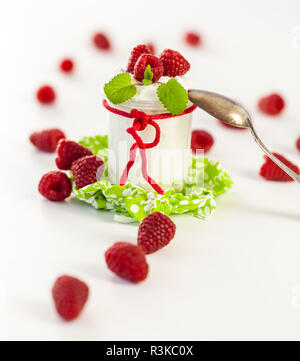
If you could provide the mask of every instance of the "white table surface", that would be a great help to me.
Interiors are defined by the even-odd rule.
[[[258,172],[263,160],[262,154],[248,133],[224,128],[209,116],[199,111],[195,113],[193,127],[209,130],[215,138],[215,145],[208,156],[222,162],[235,181],[234,190],[219,199],[216,214],[207,222],[185,216],[176,216],[177,234],[171,245],[148,257],[151,272],[143,284],[133,285],[118,279],[107,270],[103,255],[106,249],[116,241],[136,242],[137,226],[113,223],[111,214],[97,211],[86,205],[73,201],[57,204],[43,199],[37,192],[38,181],[45,172],[54,169],[54,156],[36,151],[27,140],[32,130],[57,126],[65,130],[69,138],[76,140],[83,136],[107,132],[106,112],[100,106],[101,84],[116,67],[126,64],[130,49],[139,42],[152,40],[160,50],[169,47],[183,51],[193,67],[190,73],[196,87],[220,92],[242,101],[253,114],[257,130],[272,150],[281,153],[300,165],[300,155],[293,144],[300,134],[299,79],[300,44],[299,40],[300,4],[298,0],[273,1],[188,1],[180,5],[173,1],[151,1],[151,7],[144,1],[121,1],[11,0],[1,4],[0,19],[1,54],[0,65],[1,173],[0,242],[0,339],[69,339],[125,340],[242,339],[300,339],[300,230],[299,185],[292,183],[272,183],[259,178]],[[90,299],[81,317],[76,322],[66,323],[58,318],[52,304],[50,289],[56,277],[62,274],[71,274],[87,282],[91,290]],[[278,90],[286,98],[287,107],[281,117],[271,118],[258,113],[255,105],[259,95]],[[42,83],[50,83],[55,87],[58,97],[56,106],[42,107],[34,100],[34,92]],[[91,35],[97,29],[106,31],[113,38],[114,52],[104,54],[94,49],[90,42]],[[190,49],[181,42],[182,33],[188,28],[197,29],[203,34],[204,44],[201,49]],[[64,56],[74,57],[77,67],[74,75],[66,76],[57,71],[57,63]]]

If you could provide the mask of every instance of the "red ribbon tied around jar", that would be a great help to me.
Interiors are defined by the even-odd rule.
[[[105,98],[103,100],[103,106],[108,110],[113,113],[124,117],[133,119],[133,125],[126,130],[132,136],[135,141],[130,149],[129,159],[120,178],[119,184],[123,186],[127,181],[130,170],[135,162],[137,149],[139,149],[141,160],[141,170],[143,177],[152,187],[158,194],[164,194],[164,192],[156,181],[148,175],[147,168],[147,160],[146,149],[154,148],[155,146],[159,144],[161,132],[159,125],[154,121],[156,120],[175,117],[191,113],[197,108],[194,104],[179,115],[173,115],[169,113],[150,115],[136,109],[132,109],[129,113],[110,106]],[[152,143],[144,143],[144,142],[137,132],[145,130],[148,125],[155,127],[155,137]]]

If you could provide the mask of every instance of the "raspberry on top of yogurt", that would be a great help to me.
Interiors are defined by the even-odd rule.
[[[186,79],[185,75],[190,69],[190,65],[183,55],[174,50],[168,49],[164,50],[160,56],[154,56],[151,52],[151,48],[144,44],[140,44],[133,49],[130,56],[126,70],[123,70],[111,79],[104,87],[104,92],[107,99],[113,104],[121,104],[129,107],[136,106],[136,103],[144,103],[146,107],[160,111],[166,111],[174,115],[179,115],[190,105],[188,98],[187,89],[191,88],[191,82]]]

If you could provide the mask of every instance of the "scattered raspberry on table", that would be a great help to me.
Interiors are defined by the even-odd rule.
[[[205,152],[210,150],[214,143],[214,140],[211,134],[206,131],[202,130],[194,130],[192,131],[191,142],[191,148],[194,154],[198,150],[204,150]]]
[[[96,48],[100,49],[101,50],[107,51],[111,49],[111,44],[109,39],[107,35],[101,32],[99,32],[95,34],[93,38],[93,42]]]
[[[195,47],[199,46],[202,42],[201,36],[198,33],[194,32],[187,32],[184,37],[185,41],[187,44]]]
[[[66,170],[70,170],[72,165],[72,163],[78,159],[88,155],[93,155],[93,154],[90,150],[74,141],[63,139],[59,141],[57,149],[57,153],[56,164],[59,169]]]
[[[285,102],[282,96],[278,94],[274,93],[260,99],[258,103],[258,106],[261,111],[266,114],[273,116],[278,115],[281,113],[285,106]]]
[[[129,243],[123,242],[117,242],[105,252],[105,258],[108,268],[114,273],[120,277],[135,283],[145,280],[147,276],[148,272],[148,266],[145,255],[141,248]]]
[[[181,76],[188,72],[190,68],[190,65],[188,61],[178,52],[170,49],[165,49],[159,57],[163,64],[164,70],[164,71],[163,75],[171,77],[180,76]]]
[[[139,247],[147,254],[153,253],[169,244],[170,241],[174,238],[176,230],[176,226],[172,220],[167,216],[160,212],[154,212],[143,219],[139,227],[138,234],[138,238],[137,242]]]
[[[139,81],[143,81],[144,77],[144,73],[147,66],[147,65],[151,65],[151,70],[153,74],[152,82],[155,82],[159,80],[162,75],[164,71],[163,65],[159,58],[153,55],[149,54],[144,54],[140,56],[135,64],[134,69],[134,78]]]
[[[289,182],[293,181],[293,179],[288,175],[269,158],[266,156],[264,156],[265,160],[265,162],[262,166],[260,170],[260,175],[267,180]],[[273,153],[276,157],[293,171],[298,174],[299,174],[299,168],[283,156],[277,153]]]
[[[54,302],[55,307],[57,312],[64,320],[69,321],[73,320],[79,316],[83,309],[88,299],[89,293],[89,288],[85,283],[78,279],[74,277],[63,275],[56,280],[52,289],[52,295]]]
[[[104,169],[104,161],[99,157],[94,155],[91,155],[80,158],[73,163],[71,169],[77,189],[79,189],[100,180],[103,175]]]
[[[126,72],[133,73],[135,64],[141,55],[146,54],[151,54],[151,51],[149,47],[145,44],[140,44],[138,45],[132,50],[128,63]]]
[[[36,95],[37,100],[42,104],[47,104],[47,105],[51,104],[55,101],[56,97],[56,95],[54,89],[49,85],[44,85],[37,90]]]
[[[63,59],[60,63],[60,68],[62,72],[69,73],[73,71],[74,67],[74,63],[72,59]]]
[[[47,152],[55,152],[57,146],[60,139],[65,139],[65,134],[60,130],[55,128],[53,129],[44,130],[36,132],[35,132],[30,135],[30,139],[31,143],[37,147],[40,150]]]
[[[296,146],[300,153],[300,137],[299,137],[296,142]]]
[[[39,183],[38,189],[41,195],[42,195],[46,198],[51,201],[62,201],[69,197],[71,193],[72,189],[72,185],[70,180],[65,173],[58,171],[50,171],[44,175],[41,179]]]

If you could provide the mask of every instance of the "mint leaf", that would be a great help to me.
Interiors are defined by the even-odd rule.
[[[152,83],[153,76],[153,72],[151,70],[151,66],[148,64],[144,72],[144,77],[143,81],[144,85],[151,85]]]
[[[172,78],[165,84],[161,84],[158,88],[157,91],[157,96],[164,106],[171,114],[176,115],[181,114],[185,109],[187,105],[188,101],[188,96],[187,92],[182,85],[180,85],[176,79]]]
[[[152,81],[147,79],[143,79],[143,81],[142,81],[145,86],[151,85],[152,83]]]
[[[127,73],[121,73],[117,75],[110,81],[111,82],[105,84],[104,88],[104,92],[109,100],[114,104],[119,104],[124,102],[128,100],[133,97],[136,93],[136,87],[131,82],[131,76]]]

